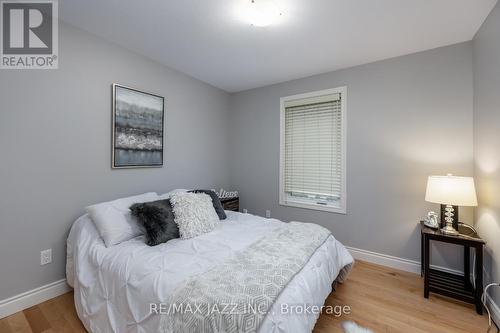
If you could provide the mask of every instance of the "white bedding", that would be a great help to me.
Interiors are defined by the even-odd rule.
[[[177,239],[154,247],[147,246],[144,242],[144,235],[111,247],[106,248],[94,225],[87,215],[77,220],[73,226],[68,239],[67,279],[74,288],[75,303],[78,314],[88,331],[95,333],[100,332],[160,332],[160,315],[150,314],[150,303],[169,303],[173,292],[178,285],[192,275],[203,272],[213,265],[221,262],[233,253],[243,249],[256,241],[271,230],[279,227],[283,222],[273,219],[267,219],[252,215],[226,211],[228,217],[217,230],[195,238],[186,240]],[[331,291],[332,284],[343,267],[352,263],[353,259],[347,250],[333,236],[329,236],[325,243],[319,247],[302,270],[294,277],[281,293],[260,327],[259,332],[276,332],[299,333],[311,332],[318,316],[317,314],[287,314],[282,311],[282,304],[293,305],[314,305],[321,306]]]

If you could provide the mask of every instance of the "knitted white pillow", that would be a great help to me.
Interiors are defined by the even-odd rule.
[[[215,229],[219,224],[219,218],[213,206],[212,201],[209,195],[202,193],[175,193],[170,196],[170,200],[172,205],[175,218],[175,221],[179,228],[180,238],[187,239],[195,237],[209,232]]]

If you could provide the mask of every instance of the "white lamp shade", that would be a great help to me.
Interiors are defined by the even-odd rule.
[[[477,199],[473,177],[462,177],[447,175],[449,176],[429,176],[427,184],[425,199],[426,201],[435,203],[460,206],[477,206]]]

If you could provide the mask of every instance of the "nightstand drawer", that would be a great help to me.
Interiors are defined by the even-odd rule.
[[[227,210],[239,212],[239,198],[237,197],[235,198],[221,199],[221,203],[222,203],[224,209]]]

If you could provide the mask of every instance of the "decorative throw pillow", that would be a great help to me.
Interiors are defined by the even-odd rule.
[[[207,233],[215,229],[219,223],[219,218],[213,206],[211,198],[207,194],[201,193],[176,193],[171,196],[170,200],[172,205],[175,218],[175,221],[179,228],[180,236],[183,239],[187,239]]]
[[[86,211],[90,216],[104,241],[106,248],[115,245],[143,234],[144,232],[131,214],[129,207],[133,204],[158,200],[158,195],[153,192],[140,195],[118,199],[117,200],[101,203],[86,207]]]
[[[210,196],[211,197],[213,206],[220,220],[224,220],[227,216],[226,215],[222,204],[219,198],[215,192],[213,190],[209,190],[197,189],[198,190],[193,190],[188,192],[199,193],[204,193]]]
[[[146,234],[146,243],[150,246],[154,246],[168,241],[180,237],[178,227],[174,220],[174,216],[171,204],[169,199],[165,199],[146,203],[138,203],[131,206],[130,208],[132,215],[136,217],[138,222],[145,228]]]

